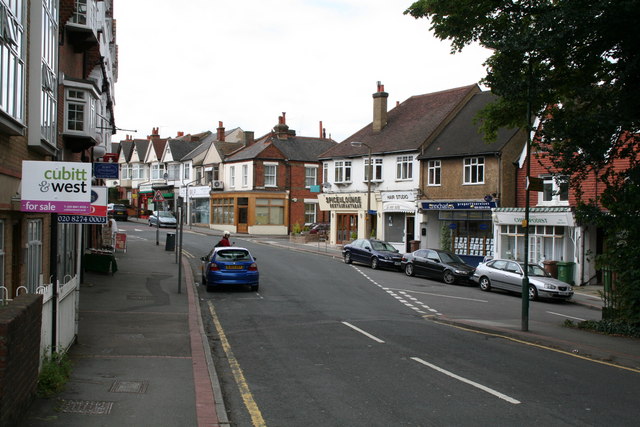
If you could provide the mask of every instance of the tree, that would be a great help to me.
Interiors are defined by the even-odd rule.
[[[569,183],[579,197],[583,194],[580,185],[586,175],[595,171],[604,189],[599,198],[579,201],[577,219],[603,227],[607,232],[605,254],[598,260],[601,265],[607,265],[617,273],[616,286],[621,298],[618,314],[627,321],[640,323],[640,102],[640,33],[635,28],[640,20],[640,2],[636,0],[418,0],[404,12],[416,18],[427,18],[437,38],[451,41],[454,54],[473,42],[493,51],[486,62],[487,76],[481,81],[500,98],[480,113],[482,128],[488,140],[492,139],[500,127],[530,127],[529,109],[540,121],[536,148],[546,152],[558,173],[571,177]]]

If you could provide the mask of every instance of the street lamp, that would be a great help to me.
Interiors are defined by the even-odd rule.
[[[367,183],[367,210],[365,228],[365,238],[369,238],[371,233],[371,208],[370,204],[371,192],[372,166],[372,147],[364,142],[356,141],[351,141],[351,146],[358,148],[363,146],[367,147],[368,151]]]

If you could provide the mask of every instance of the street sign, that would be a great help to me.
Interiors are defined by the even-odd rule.
[[[116,163],[93,163],[93,173],[95,178],[116,179],[119,177],[119,165]]]
[[[165,199],[160,190],[156,190],[153,199],[154,202],[165,202]]]

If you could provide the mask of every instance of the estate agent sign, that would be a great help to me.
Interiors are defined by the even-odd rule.
[[[91,191],[92,163],[67,162],[23,161],[22,174],[21,212],[41,212],[71,214],[89,214],[91,210]]]

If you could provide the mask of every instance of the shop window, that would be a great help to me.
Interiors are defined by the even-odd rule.
[[[212,224],[234,224],[234,198],[223,198],[219,199],[212,199]]]
[[[439,219],[444,222],[443,233],[447,233],[449,238],[442,241],[449,241],[452,247],[443,249],[451,250],[459,255],[472,256],[494,256],[495,250],[492,227],[491,212],[485,211],[439,211]]]
[[[284,199],[256,199],[256,209],[255,214],[256,216],[255,221],[256,225],[284,225]]]
[[[351,167],[352,161],[336,161],[334,165],[335,169],[335,183],[351,183]]]
[[[407,180],[412,179],[413,161],[413,157],[409,155],[407,156],[398,156],[396,159],[396,180]]]
[[[484,184],[484,157],[473,157],[471,158],[464,158],[464,184]]]
[[[429,160],[428,163],[428,186],[441,186],[441,160]]]

